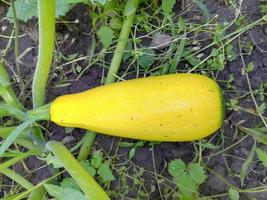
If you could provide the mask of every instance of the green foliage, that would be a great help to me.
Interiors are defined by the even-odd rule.
[[[162,3],[161,7],[164,13],[164,14],[169,15],[171,13],[174,6],[176,2],[176,0],[163,0]]]
[[[132,1],[127,1],[127,4],[125,5],[124,14],[123,12],[124,16],[129,16],[135,12],[138,5],[138,1],[134,0],[130,0]]]
[[[22,0],[17,0],[13,3],[15,3],[16,12],[17,16],[17,18],[25,22],[29,19],[33,17],[33,16],[37,16],[37,0],[26,0],[28,1]],[[12,21],[13,17],[13,15],[11,7],[8,10],[7,14],[7,18]]]
[[[52,153],[49,153],[46,158],[41,158],[41,159],[46,161],[49,166],[50,164],[54,167],[52,168],[62,168],[63,166],[63,165],[59,159],[55,156],[52,155]]]
[[[71,187],[60,186],[49,184],[44,184],[45,187],[49,194],[54,197],[58,200],[71,200],[75,199],[84,200],[88,200],[88,198],[80,191]]]
[[[203,183],[204,183],[207,177],[203,168],[199,163],[189,163],[187,166],[181,159],[178,159],[171,161],[168,166],[168,171],[173,177],[174,181],[177,185],[179,190],[179,195],[181,199],[193,199],[197,198],[198,194],[198,187]]]
[[[267,1],[265,0],[260,0],[260,10],[262,15],[267,15]]]
[[[118,146],[123,147],[131,147],[131,148],[128,155],[129,159],[131,160],[134,156],[137,148],[140,147],[144,146],[145,142],[143,141],[139,141],[135,143],[133,142],[120,142],[119,141]]]
[[[25,22],[32,18],[33,17],[37,17],[38,13],[37,6],[37,0],[15,0],[15,9],[16,7],[17,18]],[[69,11],[72,7],[72,4],[81,3],[87,3],[90,1],[88,0],[56,0],[56,17],[65,16]],[[7,18],[11,21],[12,21],[13,17],[11,6],[8,10],[7,14]]]
[[[254,157],[256,148],[256,144],[254,142],[254,145],[251,150],[247,158],[246,159],[246,160],[242,165],[240,172],[240,175],[241,185],[245,184],[244,183],[244,181],[247,175],[250,171],[250,167]]]
[[[257,155],[259,159],[266,168],[267,166],[267,153],[259,148],[257,148],[256,151]]]
[[[97,33],[100,40],[104,47],[104,48],[108,48],[112,43],[112,41],[114,37],[114,33],[112,29],[110,27],[106,26],[101,26]]]
[[[198,6],[203,13],[204,17],[205,15],[205,20],[208,21],[210,20],[210,14],[208,9],[204,3],[203,4],[203,0],[195,0],[196,5]]]
[[[240,197],[238,191],[234,190],[236,189],[230,188],[228,192],[230,200],[239,200]]]
[[[146,48],[145,50],[144,48],[138,57],[137,60],[139,64],[143,69],[147,69],[154,63],[155,59],[155,51],[152,49],[150,49]]]
[[[108,162],[104,162],[103,164],[102,162],[97,171],[97,173],[101,178],[101,180],[102,178],[104,182],[107,182],[115,180],[115,178],[111,170]]]
[[[92,157],[91,162],[87,161],[82,161],[81,163],[82,165],[88,172],[92,177],[96,176],[96,174],[99,175],[99,176],[103,182],[109,182],[115,180],[115,178],[113,174],[111,168],[110,170],[110,165],[108,161],[104,161],[103,154],[100,150],[94,152]]]

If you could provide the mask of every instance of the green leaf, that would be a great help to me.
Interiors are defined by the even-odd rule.
[[[49,166],[51,163],[53,166],[53,168],[62,168],[63,166],[63,165],[59,159],[55,156],[53,156],[50,152],[47,157],[41,160],[45,160]]]
[[[103,6],[108,2],[111,0],[90,0],[92,4],[99,4]]]
[[[257,113],[262,114],[265,112],[266,108],[266,103],[264,102],[256,109]]]
[[[162,0],[162,4],[161,7],[164,13],[168,15],[169,14],[171,13],[176,1],[177,0]]]
[[[230,200],[239,200],[239,196],[240,197],[238,192],[234,189],[230,188],[228,192]]]
[[[226,54],[226,56],[227,60],[232,61],[236,59],[236,54],[233,49],[233,45],[232,44],[228,44],[230,45],[227,45],[225,50]]]
[[[75,182],[73,178],[67,177],[65,178],[64,178],[60,184],[60,186],[66,188],[70,188],[78,190],[80,190],[80,188],[76,182]]]
[[[195,0],[196,5],[198,6],[203,13],[203,15],[204,15],[206,19],[204,20],[209,21],[210,19],[210,14],[208,9],[205,4],[204,4],[202,0]]]
[[[81,164],[89,174],[93,177],[96,175],[96,169],[89,164],[88,161],[82,161]]]
[[[36,121],[38,120],[38,116],[37,118],[31,118],[21,124],[14,129],[10,134],[2,143],[0,147],[0,156],[12,145],[18,136],[32,124]]]
[[[239,129],[243,131],[243,132],[252,136],[256,138],[257,141],[263,144],[267,145],[267,134],[259,130],[256,130],[251,128],[239,127]]]
[[[192,177],[193,181],[199,185],[205,182],[205,181],[207,177],[203,168],[199,163],[190,163],[188,166],[188,171],[190,176]]]
[[[174,179],[175,183],[177,183],[179,190],[181,193],[186,194],[191,196],[192,193],[196,191],[196,186],[192,178],[192,177],[187,174],[181,174],[180,176]]]
[[[110,27],[113,29],[117,29],[115,30],[120,29],[121,29],[122,24],[122,20],[121,22],[120,18],[116,17],[112,17],[110,21]]]
[[[129,152],[129,158],[130,160],[134,157],[136,150],[135,146],[134,148],[132,148]]]
[[[91,0],[65,0],[67,3],[72,4],[82,3],[86,3],[90,1]]]
[[[186,39],[182,38],[179,45],[177,49],[174,57],[172,61],[171,62],[171,66],[169,72],[169,73],[173,73],[176,72],[176,69],[179,64],[183,54],[184,48],[186,43]]]
[[[97,33],[100,40],[104,47],[107,48],[112,44],[112,41],[114,37],[114,33],[112,29],[110,27],[106,26],[101,26]]]
[[[215,57],[219,54],[219,50],[215,48],[213,48],[211,52],[211,56]]]
[[[246,68],[247,73],[248,72],[252,72],[254,69],[254,64],[255,63],[252,62],[248,63],[248,64]]]
[[[127,1],[127,3],[124,10],[124,16],[129,16],[135,12],[138,5],[138,1],[134,0],[130,0],[132,1]]]
[[[152,49],[144,49],[141,53],[141,54],[138,58],[137,60],[139,64],[143,69],[147,69],[154,63],[155,59],[155,51]]]
[[[103,158],[103,153],[99,150],[95,152],[94,151],[93,156],[91,161],[91,165],[95,168],[99,168],[100,164],[101,165]]]
[[[176,159],[172,161],[171,161],[168,166],[168,170],[169,174],[173,176],[174,177],[180,176],[180,175],[185,173],[186,169],[186,164],[180,159]]]
[[[14,3],[17,16],[17,18],[25,22],[31,18],[35,16],[37,16],[37,0],[26,0],[28,1],[22,0],[16,0]],[[11,7],[9,7],[7,14],[7,19],[13,22],[13,15]]]
[[[37,6],[38,8],[37,0],[16,0],[15,2],[15,6],[16,10],[17,18],[25,22],[33,17],[37,17],[38,15],[38,11]],[[56,0],[56,6],[55,17],[57,18],[60,16],[65,16],[65,14],[73,7],[69,4],[72,3],[85,2],[80,0]],[[11,7],[10,7],[7,14],[7,18],[12,22],[13,18],[12,10]]]
[[[120,147],[133,147],[135,144],[136,143],[128,142],[119,142],[118,145]]]
[[[261,160],[263,165],[266,167],[267,167],[267,153],[264,151],[258,148],[257,147],[256,152],[257,154],[259,159]]]
[[[44,184],[45,187],[47,191],[50,195],[54,197],[58,200],[71,200],[75,199],[84,200],[88,200],[88,199],[83,193],[78,190],[71,188],[67,188],[54,185],[50,184]]]
[[[68,0],[56,0],[56,11],[55,15],[57,15],[54,17],[58,18],[60,16],[65,16],[69,11],[72,7],[68,2]]]
[[[109,165],[106,161],[105,163],[102,163],[99,168],[97,172],[98,174],[103,180],[104,181],[106,182],[115,180],[115,178],[110,168],[109,169]]]
[[[241,167],[240,174],[241,185],[243,186],[244,182],[245,179],[250,170],[249,168],[253,160],[255,153],[256,148],[256,144],[254,142],[254,145],[251,150],[246,160],[242,165]]]

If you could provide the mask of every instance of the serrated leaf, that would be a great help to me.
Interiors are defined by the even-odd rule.
[[[169,174],[173,176],[174,177],[180,176],[180,175],[185,173],[186,169],[186,164],[180,159],[176,159],[172,161],[171,161],[168,166],[168,170]]]
[[[154,63],[155,59],[155,51],[152,49],[144,49],[141,53],[141,54],[138,58],[138,60],[137,58],[139,64],[143,69],[147,69],[148,68]]]
[[[25,22],[31,18],[35,16],[37,16],[37,0],[16,0],[14,3],[17,16],[17,18]],[[13,22],[13,16],[12,9],[10,6],[9,8],[6,16],[9,21]]]
[[[178,177],[174,179],[175,183],[178,185],[179,191],[180,192],[184,194],[190,195],[192,193],[196,191],[196,186],[192,178],[192,177],[187,174],[183,174]]]
[[[50,152],[47,157],[42,160],[45,160],[49,166],[51,163],[53,166],[53,168],[62,168],[63,166],[63,165],[59,159],[55,156],[53,156]]]
[[[71,200],[75,199],[84,200],[88,200],[88,199],[83,193],[78,190],[71,188],[67,188],[54,185],[50,184],[44,184],[45,187],[47,191],[50,195],[54,197],[58,200]]]
[[[56,0],[56,10],[55,15],[56,15],[55,17],[57,18],[61,16],[65,16],[68,13],[72,7],[68,2],[68,0]]]
[[[96,174],[96,169],[89,164],[88,161],[82,161],[81,164],[92,177],[94,177]]]
[[[106,26],[101,26],[97,33],[98,36],[101,42],[105,48],[108,48],[112,43],[112,41],[114,37],[114,33],[112,29],[110,27]]]
[[[109,169],[109,165],[106,161],[105,163],[102,163],[99,168],[97,172],[98,174],[103,180],[104,181],[106,182],[115,180],[115,178],[110,168]]]
[[[60,184],[60,186],[66,188],[70,188],[78,190],[80,190],[80,188],[76,182],[75,182],[73,178],[65,177],[67,178],[64,178]]]
[[[257,155],[259,159],[260,160],[261,160],[263,165],[266,167],[267,167],[267,153],[264,151],[258,148],[256,150]]]
[[[239,200],[239,193],[235,190],[236,189],[230,188],[228,192],[230,200]]]
[[[38,5],[37,0],[16,0],[15,2],[15,6],[16,10],[17,18],[25,22],[33,17],[37,17],[38,15]],[[55,4],[55,17],[57,18],[60,16],[65,16],[65,15],[72,7],[70,3],[75,3],[80,2],[82,1],[68,0],[56,0]],[[7,18],[12,22],[13,16],[12,10],[11,7],[10,7],[7,14]]]
[[[205,181],[207,177],[203,168],[199,163],[192,163],[188,164],[188,172],[191,177],[192,177],[193,181],[199,185],[205,182]]]
[[[103,153],[99,150],[95,152],[94,151],[93,156],[91,161],[91,165],[95,168],[99,168],[100,164],[101,165],[103,158]]]
[[[254,145],[251,150],[246,160],[242,165],[241,167],[240,174],[241,185],[243,186],[244,182],[245,179],[250,170],[249,169],[250,166],[253,160],[255,153],[256,148],[256,144],[254,142]]]
[[[162,0],[162,6],[161,4],[162,9],[165,14],[170,14],[171,13],[176,1],[177,0]]]

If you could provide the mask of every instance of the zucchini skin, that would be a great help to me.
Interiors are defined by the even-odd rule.
[[[107,85],[94,88],[81,93],[65,95],[57,98],[52,102],[50,110],[51,120],[61,126],[82,128],[109,135],[135,139],[139,139],[151,141],[191,141],[201,139],[215,132],[222,125],[224,116],[224,108],[221,90],[217,83],[213,80],[205,76],[196,74],[182,74],[176,74],[136,79]]]

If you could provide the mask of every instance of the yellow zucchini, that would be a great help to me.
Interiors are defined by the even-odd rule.
[[[50,113],[51,120],[57,124],[68,127],[75,127],[82,128],[109,135],[137,139],[153,141],[190,141],[200,139],[213,133],[220,127],[223,122],[224,116],[224,105],[221,90],[217,83],[213,80],[203,75],[191,74],[175,74],[145,78],[136,79],[103,86],[98,87],[81,93],[66,95],[59,97],[51,104]]]

